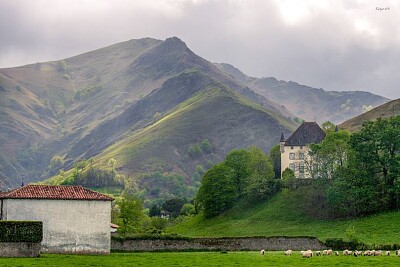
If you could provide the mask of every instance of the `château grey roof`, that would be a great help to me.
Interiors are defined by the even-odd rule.
[[[317,144],[324,140],[326,134],[325,133],[319,126],[316,122],[303,122],[290,137],[286,140],[285,145],[288,146],[304,146],[310,144]]]
[[[0,195],[0,199],[47,199],[70,200],[92,200],[107,201],[111,201],[114,199],[108,196],[85,188],[81,186],[62,186],[40,185],[26,185],[8,192],[2,192]]]

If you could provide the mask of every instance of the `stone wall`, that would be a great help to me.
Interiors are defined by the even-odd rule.
[[[0,257],[39,257],[40,255],[41,244],[40,243],[18,242],[0,242]]]
[[[161,239],[151,240],[125,240],[123,241],[111,240],[111,249],[121,251],[159,251],[166,250],[170,251],[193,250],[214,250],[229,251],[250,250],[257,251],[261,249],[275,251],[280,251],[289,249],[294,250],[306,250],[310,249],[315,250],[321,250],[326,249],[326,246],[317,239],[310,237],[251,237],[247,238],[196,238],[185,240],[165,240]]]

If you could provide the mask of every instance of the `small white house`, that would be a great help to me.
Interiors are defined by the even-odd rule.
[[[43,222],[43,231],[42,252],[51,253],[77,253],[106,254],[110,253],[110,240],[111,202],[113,198],[103,194],[78,186],[59,186],[37,185],[27,185],[8,192],[0,193],[0,220],[34,220]]]

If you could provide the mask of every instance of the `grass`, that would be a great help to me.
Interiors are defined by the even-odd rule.
[[[368,244],[394,244],[399,243],[400,230],[397,225],[400,220],[400,212],[385,213],[358,219],[336,220],[320,220],[311,218],[301,212],[303,211],[296,206],[297,200],[295,195],[290,192],[281,192],[269,201],[250,207],[243,204],[238,205],[224,215],[206,220],[205,218],[200,215],[188,218],[179,223],[168,228],[167,232],[193,237],[218,237],[249,236],[314,236],[324,241],[328,238],[342,238],[346,241],[346,229],[351,226],[355,227],[356,233],[356,237],[361,241]]]
[[[82,255],[66,255],[44,254],[39,258],[0,258],[0,266],[59,266],[66,267],[79,265],[80,267],[93,266],[111,266],[115,267],[122,266],[149,266],[153,267],[160,266],[322,266],[398,266],[400,262],[400,257],[393,256],[367,257],[339,256],[325,256],[309,258],[302,258],[299,252],[295,252],[293,256],[284,256],[282,252],[268,252],[263,257],[257,252],[252,251],[250,252],[229,252],[225,253],[215,252],[172,252],[142,253],[113,253],[109,255],[94,256]]]

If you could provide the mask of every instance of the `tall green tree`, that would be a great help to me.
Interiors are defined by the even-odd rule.
[[[276,179],[271,160],[265,154],[260,148],[253,146],[249,149],[248,165],[250,172],[248,178],[247,185],[245,189],[247,195],[257,199],[262,199],[279,191],[280,187],[280,180]]]
[[[118,201],[119,213],[119,218],[118,222],[120,227],[119,229],[119,233],[124,236],[131,234],[136,234],[141,232],[141,223],[145,216],[143,212],[143,207],[142,203],[140,199],[136,199],[130,196],[125,196],[127,197],[122,198]]]
[[[305,162],[306,169],[310,173],[312,178],[318,178],[331,179],[333,176],[336,169],[347,165],[347,161],[349,150],[349,146],[350,134],[346,131],[341,131],[337,132],[328,132],[324,140],[319,144],[311,144],[308,158]]]
[[[203,209],[205,217],[207,218],[219,215],[222,212],[232,207],[236,198],[237,194],[237,190],[235,186],[234,179],[234,174],[231,168],[227,166],[223,163],[220,163],[210,168],[205,174],[201,182],[201,185],[198,192],[196,196],[196,201],[199,207]]]
[[[274,172],[275,174],[275,178],[279,179],[280,177],[281,179],[281,158],[280,145],[278,144],[271,148],[270,153],[270,159],[272,160]]]
[[[395,209],[399,208],[399,202],[400,162],[400,116],[384,119],[379,118],[374,122],[368,122],[364,123],[362,129],[351,136],[350,143],[355,152],[357,157],[362,162],[359,167],[367,171],[367,175],[371,175],[374,179],[376,188],[379,188],[379,197],[382,201],[382,205],[386,208],[391,209]]]
[[[239,197],[244,195],[245,188],[248,186],[248,178],[251,172],[249,164],[250,160],[250,152],[244,149],[238,150],[232,150],[226,157],[224,161],[225,165],[231,168],[233,176],[234,184],[236,191],[236,195]]]

